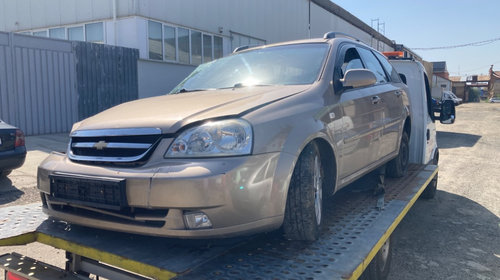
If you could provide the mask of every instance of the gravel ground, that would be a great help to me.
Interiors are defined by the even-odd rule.
[[[404,279],[500,279],[500,185],[500,104],[475,103],[460,105],[457,109],[457,121],[452,125],[438,125],[438,144],[440,148],[440,168],[437,198],[429,200],[419,200],[398,227],[393,235],[393,258],[389,280]],[[27,137],[28,156],[25,165],[11,174],[8,178],[0,179],[0,207],[25,204],[39,201],[39,195],[36,189],[36,168],[51,150],[64,151],[68,142],[66,134]],[[65,256],[63,251],[38,243],[33,243],[23,246],[0,247],[0,254],[15,251],[57,266],[64,267]]]
[[[438,190],[435,198],[430,200],[419,200],[397,228],[393,235],[394,255],[390,276],[390,280],[403,279],[500,279],[500,108],[500,104],[478,103],[457,106],[457,119],[454,125],[438,125],[438,144],[440,151]]]

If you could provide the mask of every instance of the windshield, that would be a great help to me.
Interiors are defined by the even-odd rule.
[[[257,49],[234,54],[199,66],[184,80],[170,92],[173,93],[226,88],[232,88],[246,86],[281,85],[288,85],[311,84],[318,78],[325,57],[328,49],[328,44],[324,43],[316,43],[312,44],[302,44],[281,46]]]

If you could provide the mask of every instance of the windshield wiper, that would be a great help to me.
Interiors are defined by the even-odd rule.
[[[179,93],[190,92],[201,91],[205,89],[188,89],[190,90],[183,88],[179,91]]]
[[[181,93],[191,92],[202,91],[203,91],[208,89],[189,89],[183,88],[178,91],[174,93],[176,94]]]
[[[248,87],[260,87],[267,86],[271,86],[273,85],[265,84],[256,84],[246,85],[242,83],[237,83],[232,86],[233,87],[228,87],[216,88],[219,89],[234,89]]]

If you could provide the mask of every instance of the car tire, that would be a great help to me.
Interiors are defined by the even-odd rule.
[[[409,163],[409,138],[407,132],[403,131],[400,144],[399,151],[397,157],[391,160],[387,165],[387,176],[391,177],[396,178],[402,177],[406,175]]]
[[[4,171],[0,171],[0,177],[5,177],[9,175],[12,171],[13,170],[2,170]]]
[[[366,280],[380,280],[387,279],[389,273],[390,267],[392,260],[392,249],[391,238],[390,236],[382,246],[370,263],[359,279]]]
[[[431,199],[435,197],[437,190],[438,177],[438,173],[437,172],[433,179],[429,183],[422,193],[420,197],[424,199]],[[439,157],[439,151],[437,150],[432,163],[434,165],[438,165]]]
[[[315,143],[310,143],[301,153],[293,172],[288,192],[283,227],[285,238],[291,240],[306,240],[311,241],[316,240],[319,236],[323,213],[323,170],[319,153],[319,149]]]

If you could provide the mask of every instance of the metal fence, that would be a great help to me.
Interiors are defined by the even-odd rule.
[[[79,96],[78,109],[78,117],[81,119],[91,116],[115,105],[138,98],[137,63],[139,57],[139,53],[137,49],[133,49],[106,45],[83,42],[74,42],[73,45],[77,61],[76,65],[77,81],[77,91]]]
[[[138,50],[120,47],[101,45],[83,42],[74,42],[29,36],[18,34],[0,32],[0,118],[7,122],[19,127],[28,135],[66,132],[70,130],[73,123],[117,104],[138,98],[137,71]]]

